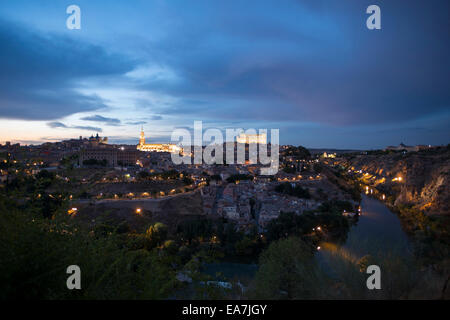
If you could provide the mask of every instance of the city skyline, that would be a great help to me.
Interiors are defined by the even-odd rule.
[[[194,120],[202,120],[206,128],[280,128],[280,144],[304,145],[311,148],[369,149],[383,148],[388,145],[447,144],[450,136],[449,87],[448,2],[435,1],[433,11],[424,1],[410,1],[406,7],[400,0],[382,4],[382,30],[368,30],[365,26],[367,4],[354,1],[337,4],[322,1],[311,3],[290,1],[282,6],[250,1],[243,5],[235,2],[219,3],[199,2],[187,5],[176,1],[169,3],[135,1],[131,7],[129,2],[119,1],[112,5],[102,1],[78,1],[82,14],[82,30],[67,30],[66,2],[43,1],[38,4],[24,1],[0,3],[0,39],[2,46],[0,65],[0,143],[7,141],[33,144],[99,134],[110,138],[111,143],[137,144],[140,128],[143,124],[149,141],[169,143],[172,130],[178,127],[192,128]]]

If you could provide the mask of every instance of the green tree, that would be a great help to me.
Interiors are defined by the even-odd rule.
[[[6,199],[0,193],[0,254],[1,258],[0,269],[0,299],[156,299],[167,298],[175,285],[175,273],[170,265],[165,263],[156,251],[131,250],[122,242],[122,235],[113,234],[102,237],[93,237],[89,229],[76,224],[67,214],[56,215],[52,220],[42,218],[25,208],[19,210],[17,204]],[[82,290],[67,290],[66,283],[67,278],[66,269],[71,264],[77,264],[82,270]]]
[[[149,227],[146,232],[145,234],[147,242],[146,243],[146,247],[147,249],[151,249],[157,246],[157,245],[161,245],[167,238],[168,229],[166,225],[162,223],[158,222]]]
[[[140,171],[138,174],[138,178],[142,180],[143,180],[147,179],[150,175],[149,172],[145,171]]]
[[[279,240],[270,244],[269,248],[260,255],[260,266],[249,294],[250,298],[263,299],[316,299],[322,297],[322,284],[325,278],[313,257],[313,249],[299,238],[295,237]]]
[[[237,255],[246,256],[253,254],[253,251],[255,246],[254,242],[248,237],[246,235],[243,239],[235,243],[235,250]]]

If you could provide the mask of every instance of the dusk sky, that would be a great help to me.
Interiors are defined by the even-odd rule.
[[[423,1],[308,0],[302,1],[232,1],[228,0],[182,1],[177,0],[117,1],[82,0],[66,1],[49,1],[1,0],[0,8],[0,143],[7,141],[33,144],[95,134],[109,137],[111,142],[136,144],[143,124],[148,142],[168,142],[173,128],[193,126],[194,120],[202,120],[205,128],[280,129],[280,143],[310,147],[368,149],[400,144],[448,144],[450,140],[450,22],[450,4],[449,0]],[[81,9],[81,30],[66,29],[66,7],[76,3]],[[371,3],[381,7],[381,30],[368,30],[366,9]]]

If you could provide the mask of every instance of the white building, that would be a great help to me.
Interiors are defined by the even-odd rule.
[[[267,144],[267,137],[265,133],[261,134],[247,134],[241,133],[236,139],[238,143],[246,144],[255,143],[263,144]]]

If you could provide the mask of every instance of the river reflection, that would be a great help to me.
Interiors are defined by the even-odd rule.
[[[361,205],[361,215],[356,225],[351,228],[346,242],[342,247],[356,254],[375,254],[381,251],[398,251],[409,255],[410,245],[407,235],[402,229],[400,221],[396,214],[392,212],[381,201],[363,195]]]
[[[403,230],[398,217],[386,207],[383,203],[377,200],[362,194],[361,211],[357,224],[351,227],[346,240],[344,244],[340,244],[325,242],[320,244],[321,250],[315,255],[319,262],[330,275],[334,273],[333,269],[337,259],[351,263],[355,263],[362,257],[368,255],[372,256],[376,261],[395,256],[412,257],[411,245],[406,234]]]
[[[395,213],[391,212],[383,203],[377,200],[362,194],[361,210],[361,214],[358,219],[357,224],[352,226],[344,244],[325,242],[320,244],[321,250],[317,252],[316,257],[319,263],[331,277],[338,277],[336,272],[338,268],[337,264],[337,260],[341,260],[345,263],[355,264],[362,256],[371,255],[376,261],[386,258],[405,256],[411,257],[411,247],[407,236],[403,230],[399,220]],[[220,262],[206,265],[205,272],[213,276],[218,272],[222,273],[227,279],[239,279],[247,284],[253,278],[257,270],[257,264],[251,264]]]

